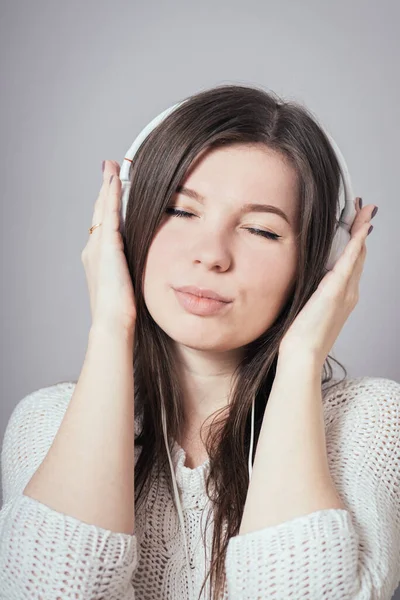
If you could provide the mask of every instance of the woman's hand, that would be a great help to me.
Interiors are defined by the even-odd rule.
[[[95,228],[89,236],[88,241],[81,254],[81,259],[85,270],[89,291],[93,325],[108,328],[109,330],[122,329],[131,333],[134,329],[136,321],[136,306],[132,282],[125,256],[123,239],[119,230],[121,198],[121,182],[119,178],[120,167],[116,161],[105,161],[102,186],[94,207],[92,226],[101,222],[101,227]],[[114,175],[111,184],[109,178]]]
[[[366,239],[370,225],[374,205],[367,205],[361,209],[357,208],[357,215],[351,229],[351,238],[339,259],[332,270],[322,279],[317,289],[296,317],[280,343],[279,352],[279,359],[290,356],[290,360],[311,359],[313,363],[322,369],[324,362],[349,316],[359,301],[359,284],[364,265],[366,254]]]

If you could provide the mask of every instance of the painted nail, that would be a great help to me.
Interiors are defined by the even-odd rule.
[[[114,176],[113,174],[110,178],[109,183],[111,184],[112,181],[114,177]]]
[[[105,164],[105,160],[103,160],[102,165],[102,170],[104,173]]]
[[[378,208],[376,205],[371,215],[371,219],[374,218],[374,217],[377,213],[378,212]]]
[[[362,199],[363,198],[359,197],[359,208],[361,209],[363,204]]]
[[[372,231],[374,227],[371,225],[368,231],[368,235],[367,233],[368,236]]]

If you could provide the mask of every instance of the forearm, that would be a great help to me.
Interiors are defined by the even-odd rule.
[[[336,490],[330,475],[327,459],[321,384],[321,370],[310,360],[289,361],[279,358],[276,374],[267,405],[257,447],[250,484],[245,504],[239,535],[281,523],[293,518],[319,510],[331,508],[345,508]]]
[[[60,427],[45,458],[25,488],[24,493],[60,512],[67,514],[85,522],[118,532],[134,534],[134,392],[133,369],[133,334],[124,330],[112,332],[102,328],[93,326],[90,331],[87,350],[82,370]]]

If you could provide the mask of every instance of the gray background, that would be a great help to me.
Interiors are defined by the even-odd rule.
[[[1,391],[0,436],[2,440],[10,414],[18,401],[31,391],[63,380],[78,379],[84,358],[90,324],[90,306],[80,254],[86,242],[94,203],[101,185],[101,163],[103,159],[121,160],[141,128],[164,109],[189,94],[223,83],[257,84],[307,105],[335,138],[348,164],[355,194],[379,206],[372,233],[367,240],[367,257],[360,285],[360,300],[344,327],[331,353],[347,367],[350,377],[363,375],[385,377],[400,381],[398,308],[400,304],[398,227],[400,219],[398,184],[399,94],[399,5],[394,1],[267,1],[137,2],[23,1],[1,2],[0,37],[1,93],[1,240],[2,246]]]

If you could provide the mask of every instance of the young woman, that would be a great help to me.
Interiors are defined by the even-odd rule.
[[[131,166],[131,190],[122,234],[120,164],[105,160],[103,182],[95,207],[88,242],[81,255],[88,282],[92,321],[84,364],[77,382],[61,383],[38,390],[17,403],[4,436],[2,457],[4,505],[0,513],[0,590],[8,600],[27,598],[128,600],[265,599],[390,599],[400,579],[399,441],[400,423],[400,383],[379,377],[345,378],[334,383],[328,354],[358,300],[360,280],[366,256],[366,241],[377,207],[357,202],[350,240],[332,270],[325,271],[336,228],[340,186],[339,161],[326,135],[308,110],[295,102],[284,102],[262,89],[227,84],[191,96],[143,141]],[[254,449],[250,443],[254,399]],[[168,430],[168,448],[162,433]]]

